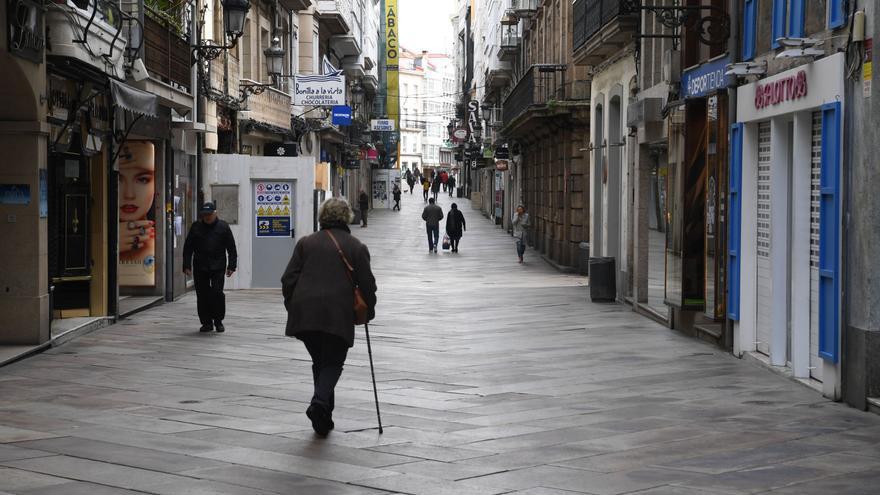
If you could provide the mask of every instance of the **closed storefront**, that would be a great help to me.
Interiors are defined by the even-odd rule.
[[[843,160],[841,152],[843,108],[840,97],[843,93],[844,56],[840,53],[739,88],[737,113],[739,120],[731,129],[730,240],[729,316],[735,321],[735,353],[752,353],[774,366],[789,367],[796,377],[810,380],[830,398],[839,396],[840,247],[840,209],[839,178]]]

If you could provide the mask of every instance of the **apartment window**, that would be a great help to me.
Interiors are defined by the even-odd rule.
[[[244,32],[240,43],[242,51],[241,63],[242,77],[246,79],[252,79],[252,49],[251,42],[252,44],[251,27],[251,20],[247,19],[245,23]]]
[[[771,46],[777,49],[780,45],[778,39],[784,37],[803,37],[804,32],[805,0],[773,0],[773,6],[771,30]]]

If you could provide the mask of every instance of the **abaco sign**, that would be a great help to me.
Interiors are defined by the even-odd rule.
[[[784,102],[804,98],[808,95],[808,91],[807,74],[805,70],[801,70],[795,74],[769,83],[756,85],[754,101],[755,108],[759,110],[768,107],[780,104]]]

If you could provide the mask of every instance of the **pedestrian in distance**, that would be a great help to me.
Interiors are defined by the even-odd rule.
[[[285,334],[302,341],[311,357],[314,392],[306,412],[315,432],[324,437],[335,427],[332,416],[335,405],[335,388],[341,376],[348,351],[354,344],[354,285],[359,289],[368,308],[368,319],[374,319],[376,300],[376,282],[370,266],[370,254],[367,247],[352,235],[348,226],[354,216],[348,202],[342,198],[330,198],[321,205],[319,212],[320,231],[304,237],[296,244],[293,254],[281,280],[284,303],[288,315]]]
[[[453,197],[453,193],[455,189],[456,183],[455,177],[453,176],[449,176],[448,183],[448,189],[449,197]]]
[[[203,204],[199,211],[199,220],[192,224],[184,243],[183,262],[183,272],[187,275],[192,275],[197,297],[197,311],[201,325],[200,332],[210,332],[214,330],[219,333],[225,332],[224,320],[225,314],[224,275],[230,278],[237,268],[237,251],[232,231],[226,222],[218,218],[215,205],[209,202]]]
[[[440,172],[440,178],[442,185],[443,191],[445,192],[447,191],[448,181],[449,176],[447,172],[445,170]]]
[[[521,204],[517,208],[512,221],[513,227],[513,235],[516,242],[516,247],[519,263],[523,263],[523,258],[526,247],[526,239],[525,239],[527,230],[530,226],[530,220],[529,215],[526,211],[525,206]]]
[[[437,177],[436,176],[431,186],[431,190],[433,195],[433,198],[436,202],[441,186],[441,180]]]
[[[394,210],[400,211],[401,190],[395,183],[394,188],[392,193],[393,195],[393,199],[395,203],[393,209]]]
[[[424,202],[427,203],[429,198],[429,193],[431,186],[431,184],[427,178],[423,178],[422,180],[422,184],[423,192]]]
[[[361,212],[361,219],[362,223],[361,227],[367,227],[367,220],[369,204],[369,197],[363,189],[361,189],[358,200],[360,212]]]
[[[408,174],[406,180],[409,187],[409,193],[412,195],[415,183],[415,179],[412,174],[408,172]]]
[[[466,230],[466,224],[465,219],[462,213],[458,208],[456,203],[452,203],[446,222],[446,233],[450,240],[450,248],[452,253],[458,253],[459,245],[460,240]]]
[[[442,208],[435,204],[435,199],[430,197],[428,206],[425,207],[422,214],[422,218],[425,222],[428,239],[429,253],[433,252],[437,254],[437,247],[439,239],[439,223],[444,217]]]

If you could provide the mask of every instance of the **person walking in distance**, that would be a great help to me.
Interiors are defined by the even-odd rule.
[[[409,187],[409,192],[412,196],[414,186],[416,181],[411,171],[407,170],[407,172],[406,181]]]
[[[436,175],[431,186],[431,190],[433,195],[433,199],[436,201],[441,187],[441,179],[437,176]]]
[[[437,253],[437,247],[439,239],[439,223],[444,217],[441,207],[435,204],[435,199],[430,197],[429,204],[423,209],[422,218],[425,222],[428,239],[429,253],[432,252]]]
[[[224,275],[230,278],[237,268],[237,251],[232,231],[226,222],[218,218],[215,205],[209,202],[203,204],[199,211],[200,219],[192,225],[184,242],[183,263],[183,271],[187,276],[192,274],[197,296],[197,311],[201,325],[200,332],[208,332],[215,330],[219,333],[226,331],[223,322],[225,314]]]
[[[458,208],[456,203],[452,203],[451,208],[447,216],[446,227],[446,233],[450,240],[450,246],[451,252],[456,253],[458,252],[460,238],[462,237],[464,231],[466,231],[466,223],[463,214]]]
[[[359,289],[368,308],[368,319],[374,319],[376,302],[376,282],[370,266],[370,254],[368,248],[350,233],[349,225],[354,216],[348,202],[342,198],[330,198],[321,205],[319,212],[320,231],[307,236],[297,242],[291,259],[281,279],[283,300],[288,315],[285,334],[303,342],[312,359],[313,395],[306,412],[314,430],[319,436],[326,436],[334,427],[332,416],[335,405],[335,388],[341,376],[348,351],[354,344],[354,285]]]
[[[447,185],[449,196],[450,198],[453,197],[453,193],[455,189],[456,183],[455,177],[453,176],[449,176],[448,180]]]
[[[362,223],[361,227],[367,227],[367,220],[369,204],[369,197],[363,189],[361,189],[359,195],[358,201],[361,214],[361,219]]]
[[[515,240],[519,263],[523,263],[523,258],[526,246],[525,245],[526,240],[525,238],[527,229],[530,227],[530,219],[528,214],[524,205],[519,205],[517,208],[512,221],[513,227],[513,236]]]
[[[424,201],[426,204],[428,202],[429,194],[429,192],[431,185],[430,181],[426,178],[423,177],[422,182],[423,193]]]
[[[393,195],[393,199],[395,203],[393,209],[394,210],[400,211],[401,190],[395,183],[394,188],[392,193]]]

